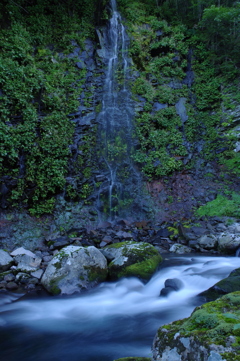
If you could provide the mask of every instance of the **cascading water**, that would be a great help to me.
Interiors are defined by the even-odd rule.
[[[130,79],[130,60],[128,54],[128,46],[129,40],[122,22],[120,14],[118,13],[115,0],[111,0],[111,10],[112,16],[106,28],[97,30],[101,47],[102,57],[107,68],[106,72],[106,76],[103,88],[102,108],[98,117],[99,131],[98,147],[99,161],[99,167],[104,177],[98,193],[98,201],[97,208],[110,219],[114,219],[116,215],[123,214],[122,210],[127,207],[129,213],[134,199],[138,204],[137,194],[141,188],[141,183],[140,176],[135,168],[131,159],[131,154],[133,150],[133,120],[134,112],[128,83]]]
[[[0,293],[0,337],[1,361],[14,361],[18,360],[31,361],[67,361],[112,361],[117,358],[131,356],[142,356],[151,357],[151,347],[155,333],[161,325],[189,316],[195,307],[201,303],[197,295],[212,286],[239,266],[239,257],[209,257],[192,255],[180,257],[171,256],[165,263],[164,267],[157,272],[148,283],[144,284],[136,278],[123,279],[113,283],[103,283],[93,290],[76,296],[68,297],[23,298],[15,301],[20,295]],[[170,293],[167,297],[159,297],[160,291],[164,286],[165,279],[178,278],[183,282],[183,288],[179,291]]]

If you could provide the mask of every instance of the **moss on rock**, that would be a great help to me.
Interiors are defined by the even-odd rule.
[[[157,268],[162,259],[160,255],[155,255],[152,257],[144,261],[135,263],[127,267],[118,273],[118,278],[122,277],[133,276],[133,275],[140,278],[145,279],[150,279],[153,274]]]
[[[211,301],[215,300],[220,297],[221,297],[226,294],[237,291],[240,291],[240,268],[239,268],[230,273],[228,277],[218,282],[213,286],[207,290],[201,293],[200,296],[201,296],[205,297],[207,301]]]
[[[131,241],[125,241],[127,242],[122,242],[108,246],[102,251],[105,256],[111,261],[109,265],[109,274],[112,279],[117,279],[123,277],[133,276],[138,277],[145,280],[148,280],[156,270],[159,264],[162,260],[161,256],[155,248],[151,245],[147,243],[139,243]]]
[[[207,361],[213,352],[218,354],[222,360],[240,360],[240,312],[239,308],[240,304],[240,291],[228,294],[212,302],[207,303],[199,307],[197,307],[189,318],[174,322],[170,325],[162,326],[159,330],[155,338],[153,352],[155,361],[158,356],[164,355],[169,349],[175,349],[182,361],[186,360]]]

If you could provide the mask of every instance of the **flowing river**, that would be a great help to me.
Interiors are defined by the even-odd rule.
[[[146,285],[136,278],[123,279],[113,283],[103,283],[91,291],[69,297],[53,297],[47,296],[39,297],[22,297],[18,294],[0,293],[0,361],[67,361],[111,361],[120,357],[133,356],[142,356],[151,357],[151,346],[155,333],[161,325],[189,316],[195,307],[203,302],[197,295],[228,275],[234,269],[240,267],[240,257],[211,257],[195,255],[178,257],[170,255],[165,260],[158,271]],[[164,287],[165,280],[171,278],[180,278],[185,287],[177,292],[173,292],[166,297],[159,297],[160,290]]]

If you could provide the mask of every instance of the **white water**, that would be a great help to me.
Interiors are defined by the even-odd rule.
[[[105,215],[102,217],[112,220],[122,212],[121,218],[125,216],[122,211],[122,207],[121,202],[130,198],[137,199],[135,193],[141,189],[141,182],[140,177],[133,164],[131,157],[131,153],[133,150],[133,126],[134,108],[132,103],[129,82],[131,79],[130,65],[131,61],[128,54],[128,46],[129,40],[124,25],[123,27],[121,16],[117,10],[116,1],[111,0],[110,4],[112,16],[107,25],[104,29],[98,30],[100,44],[106,69],[106,77],[103,85],[102,108],[98,116],[98,132],[99,136],[98,140],[99,168],[106,178],[101,185],[98,192],[98,200],[96,205],[98,210],[104,209]],[[127,214],[131,212],[129,205]]]
[[[3,299],[0,311],[0,341],[3,334],[9,334],[7,340],[11,344],[17,344],[15,351],[3,348],[4,357],[0,361],[10,361],[18,359],[26,361],[41,361],[50,359],[55,361],[66,360],[66,354],[73,361],[91,361],[95,360],[110,361],[118,357],[135,356],[149,356],[152,340],[157,329],[162,325],[184,317],[188,317],[198,302],[196,296],[201,292],[207,289],[226,276],[234,269],[240,267],[240,259],[236,257],[186,257],[173,258],[169,261],[172,266],[164,268],[154,275],[148,283],[144,284],[136,278],[124,279],[114,283],[104,283],[91,292],[69,298],[53,297],[37,300],[21,300],[13,302],[13,295]],[[168,297],[164,298],[159,297],[160,290],[164,287],[165,280],[170,278],[180,278],[184,284],[184,288],[180,291],[171,293]],[[41,348],[36,346],[41,339]],[[34,352],[29,354],[28,349]]]

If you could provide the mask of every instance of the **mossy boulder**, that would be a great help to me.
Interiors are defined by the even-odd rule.
[[[190,317],[161,327],[156,334],[153,345],[153,360],[186,361],[240,361],[240,292],[230,293],[212,302],[207,303],[201,306],[196,308]]]
[[[200,294],[198,295],[205,297],[206,301],[211,301],[215,300],[220,297],[221,297],[226,294],[237,291],[240,291],[240,268],[238,268],[230,273],[230,275],[226,278],[218,282],[213,286]]]
[[[109,274],[112,279],[118,279],[122,277],[134,276],[146,280],[150,279],[153,274],[156,270],[159,264],[162,260],[161,256],[154,246],[147,243],[139,243],[131,241],[122,242],[113,244],[106,247],[101,251],[106,258],[110,261],[109,268]]]
[[[72,294],[76,292],[79,292],[83,289],[87,289],[91,288],[100,282],[105,280],[107,276],[107,260],[98,249],[93,246],[87,247],[67,246],[57,253],[49,263],[41,281],[46,290],[52,294]]]

